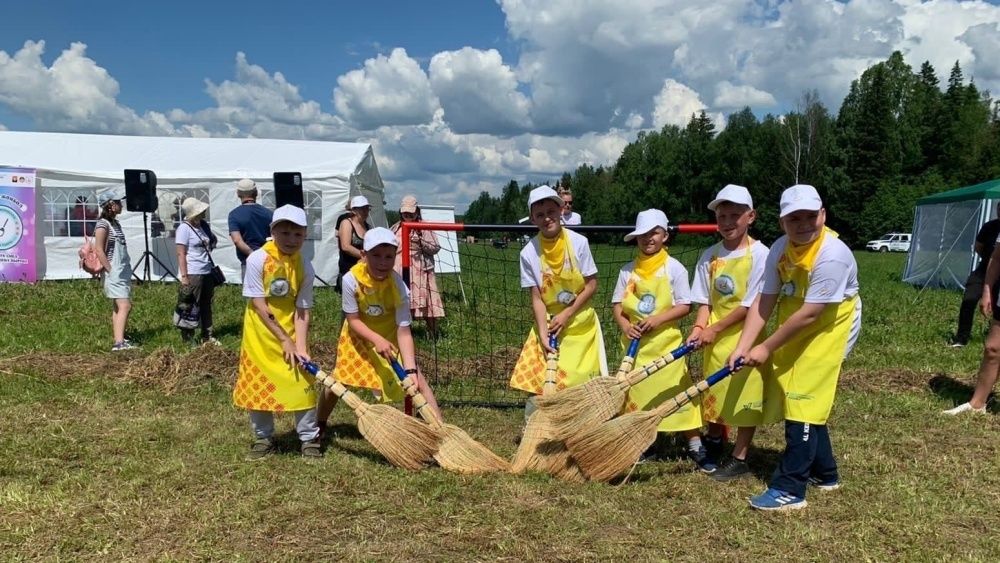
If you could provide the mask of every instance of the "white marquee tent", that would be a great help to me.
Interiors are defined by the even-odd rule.
[[[238,282],[240,269],[233,245],[228,235],[228,213],[238,204],[234,183],[245,176],[256,181],[261,194],[259,202],[274,209],[273,171],[302,173],[305,208],[311,224],[304,253],[313,263],[320,283],[334,284],[338,268],[338,249],[335,223],[352,195],[365,195],[373,205],[371,219],[375,225],[386,225],[383,206],[384,188],[370,144],[260,139],[148,137],[19,132],[0,132],[0,165],[36,169],[36,241],[39,279],[63,279],[88,277],[78,266],[77,252],[85,229],[89,235],[97,216],[96,193],[108,187],[123,186],[123,169],[152,169],[157,175],[158,212],[149,215],[150,251],[176,274],[176,258],[173,235],[181,201],[190,196],[210,203],[208,218],[220,244],[213,255],[231,282]],[[120,218],[134,264],[145,251],[143,214],[125,211]],[[163,268],[151,261],[150,277],[157,280],[164,275]],[[145,273],[142,263],[135,266],[140,275]]]

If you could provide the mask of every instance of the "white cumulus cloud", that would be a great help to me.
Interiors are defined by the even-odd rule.
[[[386,125],[416,125],[429,122],[440,105],[431,88],[429,79],[416,60],[409,57],[404,48],[395,48],[388,57],[381,55],[366,61],[363,69],[353,70],[339,77],[334,92],[334,104],[340,116],[359,129],[371,129]]]
[[[529,102],[525,95],[517,90],[518,84],[514,73],[508,65],[504,64],[499,52],[493,49],[486,51],[466,47],[457,51],[438,52],[431,60],[429,70],[431,86],[445,112],[444,118],[455,133],[482,133],[505,134],[524,131],[530,126],[529,111]]]
[[[725,80],[718,83],[716,90],[716,96],[713,102],[714,106],[720,108],[741,108],[745,106],[749,106],[753,108],[761,108],[773,106],[778,103],[772,94],[748,85],[743,85],[737,86]]]

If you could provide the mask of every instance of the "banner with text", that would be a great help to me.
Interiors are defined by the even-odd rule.
[[[0,168],[0,282],[21,282],[34,283],[37,278],[35,243],[36,230],[35,191],[36,171],[32,169],[16,168]]]

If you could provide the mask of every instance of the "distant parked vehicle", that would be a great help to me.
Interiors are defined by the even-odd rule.
[[[866,244],[866,248],[871,251],[884,252],[892,251],[905,252],[909,252],[911,241],[911,233],[888,233],[878,239],[870,241]]]

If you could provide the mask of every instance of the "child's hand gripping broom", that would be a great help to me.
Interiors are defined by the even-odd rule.
[[[583,474],[570,457],[564,443],[555,439],[550,418],[542,410],[536,410],[529,417],[524,428],[520,443],[511,464],[513,473],[523,473],[530,470],[545,472],[567,480],[581,482],[585,480]],[[558,358],[558,343],[555,336],[549,336],[549,346],[557,351],[547,354],[542,394],[533,398],[537,401],[540,397],[549,395],[557,390]]]
[[[555,436],[563,439],[590,430],[620,414],[624,407],[629,389],[674,361],[684,356],[697,348],[696,344],[686,344],[656,359],[642,367],[623,374],[621,369],[616,377],[598,377],[578,386],[560,390],[553,394],[539,397],[535,400],[539,410],[546,413]],[[630,356],[635,353],[630,345]]]
[[[679,409],[742,366],[742,359],[732,368],[727,366],[649,411],[636,411],[622,415],[568,439],[566,443],[578,465],[591,480],[608,481],[627,471],[655,440],[658,426],[662,420]]]
[[[388,405],[372,405],[365,402],[335,379],[324,372],[314,362],[302,362],[303,368],[315,377],[317,381],[329,388],[354,411],[358,424],[358,430],[367,441],[393,465],[407,469],[416,470],[423,468],[437,450],[441,437],[439,431]]]
[[[429,425],[440,433],[441,440],[433,457],[443,469],[462,474],[474,474],[509,470],[510,464],[476,441],[458,426],[444,423],[429,406],[425,398],[421,393],[414,378],[410,377],[395,359],[391,359],[391,365],[407,395],[412,398],[416,411]]]

